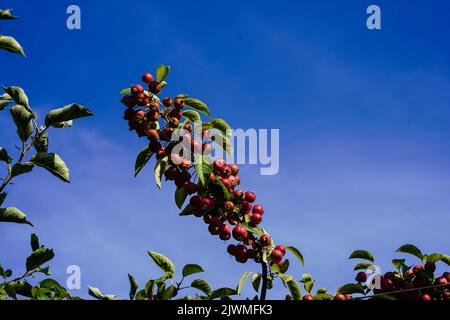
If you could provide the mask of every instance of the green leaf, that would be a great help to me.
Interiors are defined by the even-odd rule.
[[[400,270],[405,264],[405,259],[393,259],[392,262],[392,264],[396,269]]]
[[[200,279],[196,279],[191,283],[191,287],[199,290],[204,293],[208,296],[210,296],[212,292],[212,289],[208,283],[204,280]]]
[[[302,296],[299,285],[298,284],[292,276],[286,275],[279,276],[283,282],[288,288],[293,300],[301,300],[302,298]]]
[[[93,112],[87,108],[78,104],[73,103],[64,107],[52,110],[46,116],[45,121],[45,125],[48,127],[53,126],[57,127],[61,127],[61,123],[67,122],[73,120],[85,117],[94,116]]]
[[[448,255],[443,254],[440,260],[446,264],[450,266],[450,256]]]
[[[175,200],[177,207],[181,209],[188,195],[188,192],[187,192],[185,187],[180,187],[182,188],[177,188],[175,194]]]
[[[0,208],[0,222],[6,222],[22,224],[27,224],[31,226],[33,226],[31,222],[27,221],[26,216],[23,212],[18,209],[14,207],[11,207],[7,208]]]
[[[27,259],[26,262],[26,270],[29,271],[33,270],[39,267],[43,264],[49,261],[54,258],[54,253],[52,249],[41,247],[33,252]]]
[[[34,147],[37,152],[48,152],[48,134],[46,133],[42,133],[44,134],[41,134],[36,138],[37,137],[33,137],[33,141]]]
[[[0,111],[4,110],[8,105],[12,103],[12,100],[0,100]]]
[[[361,284],[354,284],[350,283],[342,286],[337,290],[337,293],[347,294],[351,294],[358,293],[363,294],[365,293],[364,289]]]
[[[156,163],[154,171],[154,175],[158,188],[161,189],[161,182],[162,176],[165,170],[168,163],[168,156],[165,156],[165,157],[158,159],[157,163]]]
[[[415,246],[411,244],[406,244],[397,249],[396,252],[404,253],[416,256],[417,257],[421,260],[423,260],[423,255],[421,251]]]
[[[363,250],[357,250],[353,252],[348,259],[361,259],[368,260],[372,262],[374,262],[374,258],[372,254],[370,252]]]
[[[208,184],[212,170],[212,165],[213,163],[210,157],[206,156],[203,156],[199,154],[194,154],[195,164],[197,174],[200,186],[205,186]]]
[[[257,292],[259,292],[259,289],[261,281],[261,275],[256,273],[252,275],[252,283],[253,289]]]
[[[2,86],[3,90],[6,92],[8,97],[13,100],[17,104],[25,107],[25,108],[28,112],[33,113],[29,105],[29,100],[24,90],[20,87],[16,86],[12,86],[6,87]]]
[[[32,113],[31,113],[22,105],[17,104],[10,109],[10,112],[17,129],[17,133],[22,142],[27,141],[31,135],[33,131],[32,121],[33,117]]]
[[[148,251],[148,253],[158,267],[160,268],[172,278],[175,273],[175,268],[173,264],[168,258],[161,254],[152,251]]]
[[[121,96],[122,95],[126,94],[130,94],[131,92],[131,88],[129,87],[127,88],[126,88],[120,91]]]
[[[319,288],[316,292],[316,294],[326,294],[327,292],[327,288]]]
[[[186,98],[184,99],[185,105],[202,113],[208,116],[209,117],[211,116],[207,105],[203,102],[197,99],[191,98]]]
[[[0,20],[11,20],[16,19],[19,17],[11,15],[11,9],[1,10],[0,8]]]
[[[370,266],[374,265],[372,263],[360,262],[362,263],[358,263],[354,268],[353,271],[362,270],[367,270]]]
[[[290,263],[290,262],[287,258],[283,263],[283,264],[280,269],[280,271],[282,274],[286,273],[289,267]]]
[[[2,205],[7,196],[7,193],[3,192],[4,193],[0,193],[0,206]]]
[[[135,177],[136,177],[149,161],[153,154],[149,149],[149,148],[148,144],[146,147],[141,150],[136,159],[135,164]]]
[[[37,166],[44,168],[52,174],[60,179],[65,182],[70,182],[69,171],[64,161],[57,154],[41,152],[33,156],[29,161],[31,163]]]
[[[304,274],[303,273],[302,278],[300,281],[301,283],[305,283],[309,282],[313,280],[311,274]]]
[[[10,158],[6,149],[2,147],[0,147],[0,161],[2,161],[8,163],[8,164],[12,162],[14,160],[11,157]]]
[[[311,280],[313,281],[309,281],[304,284],[304,286],[305,290],[309,293],[311,293],[312,290],[314,285],[315,281]]]
[[[30,241],[31,247],[33,252],[38,250],[40,247],[39,239],[37,235],[36,234],[32,234],[31,236],[31,240]]]
[[[213,291],[211,294],[210,298],[213,299],[226,297],[237,294],[237,292],[236,290],[229,288],[225,287]]]
[[[185,277],[186,277],[193,274],[204,272],[204,271],[201,266],[200,266],[196,264],[189,264],[185,265],[182,271],[182,276]]]
[[[211,128],[216,129],[223,133],[225,136],[230,137],[231,135],[231,128],[227,123],[225,120],[218,118],[216,119],[214,119],[204,124],[204,127],[207,128]]]
[[[188,120],[193,123],[201,120],[201,118],[198,112],[191,110],[185,110],[187,111],[183,111],[182,116]]]
[[[239,296],[241,293],[242,288],[246,280],[252,273],[253,272],[245,272],[242,276],[237,286],[237,287],[236,291]]]
[[[51,126],[54,128],[63,128],[72,127],[73,125],[73,120],[68,120],[70,121],[66,121],[55,123]]]
[[[156,80],[157,82],[161,82],[165,80],[168,75],[168,74],[170,70],[170,66],[159,65],[157,68],[156,76]]]
[[[108,295],[104,294],[97,288],[92,287],[88,286],[88,291],[89,295],[99,300],[117,300],[117,297],[114,295]]]
[[[304,260],[303,256],[300,251],[296,248],[292,246],[286,246],[286,250],[293,254],[300,262],[302,265],[303,267],[304,265]]]
[[[192,215],[194,214],[192,206],[189,203],[179,214],[179,216],[187,216]]]
[[[137,281],[132,275],[128,274],[128,278],[130,283],[130,289],[129,296],[130,300],[133,300],[136,294],[137,288],[138,290],[139,285]]]
[[[189,97],[189,95],[185,94],[179,94],[174,97],[177,98],[185,99]]]
[[[233,156],[233,146],[229,138],[226,136],[222,134],[214,132],[213,134],[214,140],[215,145],[216,145],[227,154],[231,156]]]
[[[259,237],[260,237],[265,233],[263,229],[260,227],[255,227],[251,226],[246,222],[244,223],[242,223],[241,226],[245,228],[248,231],[254,234]]]
[[[0,49],[2,49],[8,51],[12,53],[16,53],[21,55],[24,57],[26,56],[22,47],[17,40],[12,37],[8,36],[0,36]]]
[[[12,171],[11,175],[12,177],[16,177],[23,174],[30,172],[31,172],[34,167],[34,165],[30,163],[17,163],[12,167]]]

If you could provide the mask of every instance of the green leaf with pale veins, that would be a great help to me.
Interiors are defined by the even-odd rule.
[[[7,150],[5,148],[1,147],[0,148],[0,161],[2,161],[8,163],[8,164],[12,162],[13,160],[8,154]]]
[[[165,156],[165,157],[158,159],[158,160],[155,166],[154,173],[155,180],[159,189],[161,189],[162,179],[163,174],[168,164],[168,156]]]
[[[8,222],[22,224],[27,224],[31,226],[33,226],[31,222],[27,221],[26,216],[23,212],[18,209],[14,207],[10,207],[6,208],[0,208],[0,222]]]
[[[33,270],[39,267],[45,263],[53,259],[54,257],[54,253],[52,249],[41,247],[33,252],[27,259],[26,262],[26,270],[29,271]]]
[[[185,105],[202,113],[208,116],[209,117],[211,116],[207,105],[203,102],[197,99],[191,98],[186,98],[184,99]]]
[[[302,265],[303,267],[304,265],[304,260],[303,256],[300,251],[296,248],[292,246],[286,246],[286,250],[293,254],[300,262]]]
[[[204,272],[203,268],[200,266],[196,264],[188,264],[186,265],[185,265],[182,271],[182,276],[185,277],[186,277],[193,274]]]
[[[420,249],[419,249],[415,246],[411,244],[406,244],[397,249],[396,252],[404,253],[416,256],[417,257],[421,260],[423,260],[423,255]]]
[[[357,250],[353,252],[348,259],[362,259],[374,262],[374,256],[369,252],[365,250]]]
[[[114,295],[104,294],[100,291],[100,289],[88,286],[88,294],[95,298],[99,300],[118,300],[117,296]]]
[[[16,86],[12,86],[6,87],[2,86],[3,90],[7,93],[8,97],[13,100],[16,104],[24,106],[30,113],[33,113],[29,105],[29,101],[28,97],[25,92],[21,87]]]
[[[130,283],[130,290],[129,294],[130,300],[133,300],[136,294],[137,288],[138,290],[139,285],[137,281],[132,275],[128,274],[128,278]]]
[[[136,159],[135,164],[135,177],[136,177],[149,161],[153,154],[153,152],[151,152],[148,145],[146,147],[141,150]]]
[[[1,49],[14,53],[22,55],[24,57],[26,56],[24,51],[22,47],[18,41],[14,38],[9,36],[0,36],[0,49]]]
[[[211,128],[216,129],[223,133],[224,135],[228,137],[231,136],[231,128],[225,120],[219,118],[211,120],[203,125],[206,128]]]
[[[206,186],[210,179],[213,163],[210,157],[206,156],[203,156],[199,154],[194,154],[195,164],[195,166],[200,186]]]
[[[201,120],[201,118],[198,112],[191,110],[187,110],[182,112],[182,116],[187,119],[192,123],[197,122]]]
[[[224,288],[220,288],[215,290],[211,293],[210,298],[213,299],[221,298],[230,296],[238,294],[237,293],[237,291],[233,289],[225,287]]]
[[[31,172],[34,167],[34,165],[30,163],[17,163],[12,167],[12,171],[11,175],[12,177],[16,177],[23,174]]]
[[[245,272],[242,276],[237,286],[237,287],[236,291],[239,296],[241,293],[242,287],[243,287],[246,280],[252,273],[253,272]]]
[[[148,253],[157,266],[159,267],[167,274],[172,278],[175,273],[175,268],[172,262],[165,256],[161,254],[157,253],[153,251],[148,251]]]
[[[70,182],[69,175],[69,171],[65,163],[57,154],[51,153],[47,153],[41,152],[33,156],[29,161],[31,163],[37,166],[41,167],[45,169],[55,176],[59,178],[65,182]]]
[[[73,120],[85,117],[93,116],[95,114],[90,110],[82,105],[72,103],[64,107],[52,110],[46,116],[45,120],[45,124],[48,128],[50,126],[61,127],[61,123],[64,123]]]
[[[354,284],[350,283],[342,286],[339,288],[338,287],[337,293],[347,294],[351,294],[358,293],[363,294],[365,293],[364,289],[361,284]]]
[[[11,9],[6,9],[4,10],[0,9],[0,20],[11,20],[16,19],[19,17],[11,15]]]
[[[182,188],[177,188],[175,192],[175,201],[178,208],[181,209],[188,195],[188,192],[187,192],[185,187],[180,187]]]
[[[200,279],[196,279],[191,283],[191,287],[199,290],[204,293],[208,296],[210,296],[212,292],[212,289],[208,283],[204,280]]]
[[[25,106],[17,104],[10,109],[11,117],[12,117],[17,129],[17,133],[22,142],[26,142],[30,137],[33,131],[32,118],[33,120],[33,114],[27,110]]]
[[[156,80],[157,82],[161,82],[165,80],[168,75],[170,70],[170,66],[159,65],[157,68],[156,76]]]

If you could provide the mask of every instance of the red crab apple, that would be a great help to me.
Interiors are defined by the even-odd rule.
[[[356,281],[359,282],[366,282],[367,280],[367,275],[366,273],[361,271],[362,272],[358,272],[358,274],[356,276]]]
[[[252,214],[251,214],[250,218],[250,222],[255,225],[259,225],[262,221],[262,216],[260,214],[254,213]]]
[[[246,192],[245,193],[245,200],[250,203],[252,203],[256,200],[256,196],[254,192],[248,191]]]
[[[438,277],[440,278],[435,279],[435,284],[438,285],[446,285],[448,283],[447,279],[443,277]]]
[[[307,294],[303,296],[303,300],[314,300],[314,298],[311,294]]]
[[[265,234],[260,237],[260,241],[263,246],[267,246],[271,244],[272,239],[271,238],[268,234]]]
[[[239,226],[235,226],[232,233],[233,233],[233,236],[236,240],[241,241],[245,240],[248,236],[248,234],[247,230],[243,227],[238,225]]]
[[[430,261],[426,263],[424,267],[425,270],[430,272],[434,272],[436,269],[436,264],[433,262]]]
[[[216,159],[213,163],[213,169],[218,172],[222,172],[226,166],[226,161],[223,159]]]
[[[178,97],[176,98],[175,98],[173,102],[174,106],[176,109],[180,109],[184,107],[185,103],[183,99]]]
[[[413,269],[414,274],[417,275],[421,272],[419,271],[421,271],[425,268],[422,265],[418,264],[419,265],[415,265]]]
[[[173,102],[171,98],[170,97],[167,97],[163,98],[162,102],[164,106],[168,108],[169,107],[173,104]]]
[[[144,89],[141,85],[137,84],[136,84],[131,87],[131,91],[132,95],[134,95],[135,96],[144,92]]]
[[[231,201],[226,201],[224,204],[224,209],[225,207],[226,211],[230,213],[233,212],[233,211],[235,207],[234,203]]]
[[[283,257],[286,253],[286,248],[282,245],[278,245],[273,249],[275,250],[279,250],[283,255]]]
[[[346,300],[346,298],[344,294],[341,294],[339,293],[335,295],[334,300]]]
[[[271,256],[272,260],[276,262],[281,261],[281,260],[283,257],[283,255],[281,251],[277,250],[273,250],[271,254]]]
[[[426,293],[425,293],[421,295],[421,300],[424,301],[431,301],[432,299],[430,295]]]
[[[154,81],[149,84],[149,91],[153,94],[159,94],[161,92],[162,88],[162,87],[161,83],[157,82],[158,81]]]
[[[142,80],[143,82],[148,84],[154,81],[154,79],[153,75],[149,73],[146,73],[142,75]]]
[[[227,247],[227,251],[230,255],[234,256],[236,254],[237,250],[237,249],[236,245],[232,244],[231,244]]]
[[[190,200],[190,203],[192,207],[200,207],[202,203],[202,199],[197,195],[193,196],[192,196]]]
[[[236,164],[229,164],[228,167],[230,168],[232,175],[237,176],[239,172],[240,169],[239,168]]]
[[[263,215],[264,214],[264,210],[263,206],[259,205],[254,205],[252,211],[253,213],[257,213],[261,215]]]

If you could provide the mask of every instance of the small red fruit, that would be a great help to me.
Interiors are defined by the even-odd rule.
[[[450,284],[450,272],[444,272],[442,276],[447,279],[447,280]]]
[[[280,261],[283,257],[283,255],[281,251],[277,250],[273,250],[271,254],[271,256],[272,260],[276,262]]]
[[[163,105],[168,108],[169,107],[173,104],[173,102],[171,98],[169,97],[165,97],[162,101]]]
[[[239,172],[240,169],[239,168],[236,164],[229,164],[228,166],[230,169],[232,173],[232,175],[237,176]]]
[[[334,296],[334,300],[346,300],[346,298],[344,294],[341,294],[339,293]]]
[[[243,227],[238,225],[239,226],[235,226],[232,233],[233,233],[233,236],[236,240],[241,241],[245,240],[248,236],[248,234],[247,230]]]
[[[252,203],[256,200],[256,196],[254,192],[249,191],[245,193],[245,200],[250,203]]]
[[[367,280],[367,274],[364,272],[359,272],[356,276],[356,281],[359,282],[366,282]]]
[[[222,172],[226,166],[226,161],[223,159],[216,159],[213,164],[213,169],[218,172]]]
[[[184,107],[185,103],[183,99],[178,97],[174,99],[174,106],[176,109],[180,109]]]
[[[448,284],[448,283],[447,279],[443,277],[438,277],[440,278],[435,279],[435,284],[438,285],[444,285]]]
[[[149,73],[146,73],[142,75],[142,80],[143,82],[148,84],[154,81],[154,79],[153,75]]]
[[[197,184],[196,184],[192,182],[188,182],[185,187],[187,192],[190,194],[193,194],[197,192],[198,191],[198,187]]]
[[[138,84],[136,84],[131,87],[131,92],[133,96],[138,96],[136,95],[140,94],[144,92],[144,88],[140,85]]]
[[[224,185],[227,190],[230,190],[231,188],[231,184],[229,180],[224,178],[220,178],[219,180],[220,180],[223,185]]]
[[[303,300],[314,300],[314,298],[311,294],[307,294],[303,296]]]
[[[153,129],[151,129],[147,131],[147,136],[150,141],[154,141],[158,140],[159,136],[159,135],[157,131]]]
[[[264,210],[263,206],[259,205],[254,205],[253,208],[252,212],[254,213],[258,213],[258,214],[262,215],[264,214]]]
[[[207,155],[211,154],[212,150],[212,148],[211,144],[207,143],[206,143],[202,145],[202,150],[204,155]]]
[[[231,211],[232,213],[235,207],[234,203],[230,201],[226,201],[224,204],[224,206],[227,212],[231,213]]]
[[[425,268],[423,266],[418,264],[419,265],[415,265],[413,269],[414,274],[417,275],[421,272],[419,271],[421,271]]]
[[[267,234],[265,234],[260,237],[260,241],[263,246],[267,246],[271,244],[272,240],[270,236]]]
[[[424,267],[425,270],[430,272],[434,272],[436,269],[436,265],[435,263],[430,261],[431,262],[427,262]]]
[[[255,225],[259,225],[262,221],[262,216],[259,214],[255,213],[250,215],[250,222]]]
[[[158,81],[154,81],[149,84],[149,91],[153,94],[159,94],[161,92],[162,88],[162,87],[161,83],[157,82]]]
[[[245,201],[242,204],[241,209],[241,213],[245,214],[246,213],[250,212],[252,208],[252,206],[249,202]]]
[[[279,250],[281,253],[282,251],[283,257],[286,253],[286,248],[282,245],[278,245],[273,249],[275,250]]]
[[[190,203],[192,207],[200,207],[202,203],[202,198],[200,198],[197,194],[196,196],[192,196],[190,200]]]
[[[421,301],[431,301],[432,299],[430,295],[425,293],[421,295]]]
[[[233,244],[231,244],[227,247],[227,251],[230,255],[234,256],[236,254],[237,250],[237,246]]]
[[[218,235],[219,233],[219,226],[214,225],[210,224],[208,228],[208,229],[212,236],[213,235]]]

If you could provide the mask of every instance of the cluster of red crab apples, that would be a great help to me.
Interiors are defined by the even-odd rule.
[[[174,98],[168,97],[162,99],[161,104],[151,98],[162,90],[162,84],[157,82],[151,74],[146,73],[142,77],[142,81],[148,85],[148,92],[139,84],[133,85],[130,89],[131,94],[123,97],[122,102],[126,107],[124,118],[128,123],[131,130],[135,130],[139,137],[147,137],[149,141],[149,149],[159,159],[168,156],[168,165],[164,172],[166,180],[174,181],[178,189],[183,188],[191,195],[190,202],[194,216],[203,218],[211,235],[217,235],[222,240],[227,241],[232,237],[240,243],[236,245],[232,244],[228,246],[227,250],[229,254],[235,257],[238,262],[244,263],[251,259],[259,263],[264,261],[263,255],[268,260],[281,266],[286,250],[284,246],[279,245],[275,247],[270,236],[265,233],[259,237],[244,226],[257,227],[263,220],[264,209],[261,205],[255,204],[256,196],[252,191],[245,192],[236,188],[241,182],[238,176],[239,168],[236,164],[227,164],[224,159],[217,159],[213,163],[209,181],[219,180],[231,197],[224,199],[210,189],[211,182],[202,187],[195,181],[193,172],[195,168],[191,154],[186,155],[181,152],[174,152],[174,147],[180,143],[186,145],[192,152],[207,155],[211,153],[212,147],[208,141],[212,140],[209,130],[202,130],[201,142],[193,138],[193,127],[190,123],[182,124],[180,121],[182,117],[182,110],[185,105],[184,99],[178,97]],[[178,139],[173,138],[174,130],[182,129],[182,133]],[[164,127],[160,128],[159,120],[164,121]]]

